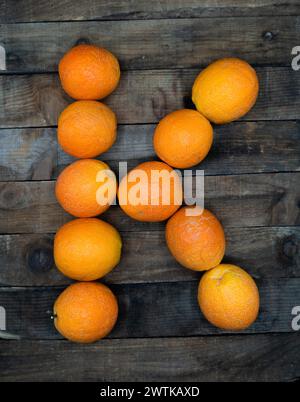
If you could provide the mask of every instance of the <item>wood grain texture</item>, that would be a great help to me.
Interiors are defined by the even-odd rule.
[[[12,341],[1,341],[0,348],[0,361],[1,381],[143,381],[147,382],[156,381],[231,381],[295,381],[300,375],[299,363],[300,356],[298,334],[271,334],[273,335],[210,337],[143,339],[111,340],[103,340],[98,343],[90,345],[80,345],[62,341],[24,341],[20,343]]]
[[[227,244],[224,261],[237,264],[245,268],[250,274],[256,278],[300,277],[300,227],[262,227],[260,228],[225,228]],[[122,232],[123,246],[122,258],[119,265],[108,275],[102,279],[104,283],[113,284],[136,283],[170,282],[189,281],[198,278],[200,274],[196,272],[182,268],[174,259],[169,252],[165,243],[164,230],[159,231],[152,231]],[[24,234],[22,235],[6,235],[0,236],[0,258],[1,262],[0,285],[5,286],[57,286],[69,284],[70,280],[62,275],[56,268],[53,259],[53,235],[45,234]]]
[[[207,158],[199,165],[194,168],[204,169],[206,175],[296,171],[300,171],[300,122],[288,121],[280,122],[244,122],[214,127],[214,144]],[[63,152],[57,143],[56,134],[56,128],[28,128],[24,129],[0,129],[0,181],[45,180],[56,178],[59,172],[75,159]],[[107,162],[113,170],[118,171],[118,161],[126,161],[130,169],[144,161],[157,159],[153,148],[152,139],[156,125],[121,125],[118,129],[117,143],[107,152],[97,158]]]
[[[294,42],[300,34],[300,17],[287,16],[246,18],[228,18],[220,20],[212,18],[190,19],[174,19],[139,21],[117,21],[75,22],[16,24],[4,24],[0,26],[0,37],[7,54],[6,64],[8,73],[56,72],[58,63],[67,50],[79,42],[87,42],[102,46],[112,51],[120,61],[122,69],[128,70],[165,68],[169,69],[205,66],[215,59],[228,56],[245,58],[250,64],[269,65],[283,65],[290,66],[292,56],[291,52]]]
[[[77,1],[65,0],[51,0],[51,7],[46,0],[35,1],[33,0],[19,0],[16,8],[14,1],[10,0],[0,2],[0,23],[29,22],[47,21],[84,20],[117,20],[175,18],[215,17],[238,16],[260,16],[267,15],[271,16],[282,15],[299,15],[300,11],[299,2],[296,0],[238,0],[203,0],[200,2],[197,0],[166,0],[162,1],[156,0],[149,2],[146,0],[137,0],[133,1],[123,0],[88,0],[83,3]]]
[[[198,280],[193,282],[111,285],[110,287],[117,296],[119,305],[119,317],[116,326],[108,337],[113,338],[143,338],[148,337],[213,335],[227,333],[231,331],[223,331],[209,324],[200,311],[197,300]],[[63,288],[35,287],[24,288],[2,287],[0,291],[0,305],[6,309],[7,323],[7,332],[21,336],[24,339],[61,339],[60,334],[56,331],[50,318],[54,303]],[[261,304],[259,317],[253,325],[241,333],[293,332],[291,324],[293,319],[292,310],[299,302],[299,296],[300,278],[260,280],[257,281],[260,293]]]
[[[226,227],[272,226],[281,225],[285,226],[298,225],[300,221],[299,206],[300,193],[299,182],[300,173],[278,173],[272,174],[220,176],[206,176],[205,181],[205,207],[215,212]],[[55,181],[42,181],[36,182],[0,182],[0,233],[8,234],[15,233],[52,233],[65,222],[71,219],[70,215],[66,214],[58,204],[55,198],[54,191]],[[156,230],[163,227],[165,223],[144,223],[133,220],[123,213],[119,207],[113,206],[100,217],[106,219],[122,231],[149,230]]]
[[[164,70],[132,71],[123,73],[119,88],[105,101],[116,113],[120,124],[155,123],[168,113],[184,107],[192,107],[190,99],[192,84],[200,70]],[[0,128],[19,127],[34,127],[55,126],[60,113],[71,101],[62,90],[56,74],[24,75],[0,76]],[[260,82],[260,92],[258,101],[252,110],[242,120],[298,120],[300,115],[300,74],[287,67],[267,67],[265,68],[257,68]]]

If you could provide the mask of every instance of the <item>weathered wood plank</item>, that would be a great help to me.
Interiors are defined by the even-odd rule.
[[[180,382],[191,381],[293,381],[300,377],[300,369],[299,364],[300,354],[298,334],[271,334],[273,335],[208,337],[147,339],[103,340],[96,344],[88,345],[73,344],[65,341],[26,341],[22,342],[0,341],[0,368],[2,381],[124,381],[176,381]]]
[[[225,228],[227,245],[224,261],[239,264],[256,278],[300,277],[300,227],[262,227],[260,228]],[[168,282],[190,281],[199,277],[199,273],[184,269],[173,259],[165,244],[164,231],[154,231],[122,232],[123,246],[121,264],[102,280],[109,284]],[[53,235],[47,234],[24,234],[22,235],[6,235],[0,236],[0,258],[1,262],[0,281],[1,286],[57,286],[69,284],[71,281],[58,272],[53,261]]]
[[[164,70],[130,71],[123,74],[119,88],[105,101],[117,114],[119,124],[154,123],[161,119],[166,113],[185,107],[191,107],[190,95],[193,82],[199,70]],[[34,127],[55,126],[60,113],[71,101],[63,92],[56,74],[0,76],[0,128],[17,127]],[[242,120],[298,120],[300,115],[300,74],[287,67],[268,67],[257,69],[260,81],[260,94],[257,104]]]
[[[300,194],[299,181],[300,173],[278,173],[272,174],[220,176],[206,176],[205,181],[205,207],[214,211],[226,227],[273,226],[279,225],[284,226],[298,225],[300,223],[299,204]],[[66,214],[58,204],[55,198],[54,191],[55,181],[42,181],[36,182],[0,182],[0,233],[8,234],[15,233],[49,233],[54,232],[65,222],[71,219],[70,215]],[[138,230],[156,230],[163,227],[164,223],[142,223],[131,219],[117,207],[113,206],[102,216],[121,230],[131,231]]]
[[[299,122],[289,121],[281,122],[245,122],[215,127],[213,146],[207,158],[197,168],[204,169],[206,175],[296,171],[300,171],[300,127]],[[23,180],[47,180],[56,178],[58,173],[68,164],[75,159],[68,155],[57,145],[56,134],[56,128],[27,128],[25,129],[6,129],[0,130],[0,181]],[[118,131],[117,141],[107,153],[100,155],[99,159],[106,161],[117,172],[119,161],[127,161],[129,169],[146,160],[156,159],[152,141],[155,125],[120,125]]]
[[[19,181],[22,180],[48,180],[54,177],[53,172],[57,169],[58,161],[58,147],[55,128],[27,128],[25,129],[6,129],[0,130],[0,179],[4,181],[13,180]]]
[[[79,41],[83,41],[100,45],[109,49],[117,55],[120,61],[122,68],[126,70],[168,68],[187,68],[205,66],[216,58],[232,56],[244,58],[252,64],[266,65],[275,64],[290,66],[292,44],[300,34],[300,17],[286,16],[270,17],[216,19],[212,18],[190,19],[173,19],[140,21],[118,21],[113,23],[109,21],[11,24],[4,24],[0,26],[0,36],[2,44],[5,48],[7,56],[6,64],[8,73],[57,72],[57,64],[65,52]]]
[[[111,287],[118,299],[120,312],[117,325],[109,336],[111,338],[135,338],[173,336],[191,336],[227,333],[231,331],[223,331],[214,327],[206,321],[198,306],[197,295],[198,281],[190,282],[160,283],[129,285],[112,285]],[[7,332],[21,336],[24,339],[62,339],[55,329],[50,317],[54,302],[64,288],[48,288],[44,287],[20,288],[5,287],[0,289],[0,305],[5,308],[7,320]],[[293,332],[291,324],[293,319],[292,310],[299,302],[300,278],[262,280],[257,281],[260,292],[261,302],[260,314],[256,322],[248,329],[240,332],[244,333]]]
[[[69,0],[57,0],[51,1],[51,7],[46,0],[41,0],[37,2],[33,0],[19,0],[17,8],[13,1],[4,1],[0,3],[0,23],[28,22],[77,20],[120,20],[166,18],[184,18],[230,16],[261,16],[268,15],[272,16],[281,15],[299,15],[300,12],[298,0],[238,0],[203,0],[200,2],[197,0],[166,0],[162,1],[156,0],[149,2],[145,0],[130,1],[126,0],[88,0],[83,3]]]

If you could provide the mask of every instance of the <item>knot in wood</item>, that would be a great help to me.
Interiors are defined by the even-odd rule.
[[[80,45],[87,45],[91,44],[91,41],[87,38],[86,38],[82,37],[84,38],[80,38],[75,42],[75,46]]]
[[[271,31],[267,31],[262,34],[264,35],[262,35],[264,40],[269,41],[273,40],[275,37],[274,33],[271,32]]]
[[[51,270],[54,265],[53,252],[52,248],[45,246],[37,246],[29,249],[27,255],[27,264],[28,266],[31,270],[32,271],[37,274],[42,274],[50,270]]]
[[[290,236],[283,239],[282,250],[283,253],[286,258],[290,259],[294,259],[295,257],[298,253],[298,244],[294,236]]]

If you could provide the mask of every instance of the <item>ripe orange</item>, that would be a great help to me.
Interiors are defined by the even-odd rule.
[[[256,320],[259,309],[259,293],[256,284],[250,275],[238,266],[227,264],[221,264],[205,274],[200,281],[198,292],[198,299],[199,305],[204,315],[210,323],[220,328],[227,330],[241,330],[247,328]]]
[[[194,213],[198,207],[183,207],[171,217],[166,226],[166,239],[168,247],[171,253],[178,262],[185,267],[197,271],[201,271],[210,269],[218,265],[221,261],[225,252],[225,236],[222,226],[215,216],[209,211],[204,209],[202,213],[199,209],[199,214],[191,216],[186,215],[194,209]]]
[[[76,219],[67,223],[60,228],[56,234],[54,242],[54,257],[57,268],[66,276],[79,281],[90,281],[98,279],[110,272],[120,261],[122,244],[121,238],[117,230],[111,225],[101,220],[94,218],[83,218]]]
[[[183,197],[181,181],[177,173],[171,167],[164,163],[155,161],[149,161],[139,165],[128,173],[122,180],[120,184],[118,193],[119,203],[125,213],[134,219],[141,221],[153,222],[166,220],[181,206]]]
[[[213,138],[213,130],[209,121],[196,110],[182,109],[169,114],[162,119],[156,128],[154,135],[154,148],[156,153],[163,161],[176,168],[188,168],[198,164],[206,157],[212,144]]]
[[[94,342],[104,337],[110,333],[116,323],[118,315],[118,306],[116,298],[110,289],[103,284],[91,282],[81,282],[71,285],[63,291],[57,299],[54,305],[54,324],[58,332],[64,337],[74,342],[85,343],[89,343]]]
[[[74,99],[91,100],[101,99],[109,95],[117,87],[120,77],[120,69],[118,60],[112,53],[105,49],[98,46],[83,44],[72,48],[64,55],[59,64],[59,74],[62,86],[66,93]]]
[[[69,213],[77,217],[92,217],[100,214],[107,210],[114,200],[116,195],[116,180],[114,174],[104,162],[92,159],[83,159],[74,162],[63,170],[57,179],[55,191],[57,199],[61,206]]]
[[[199,74],[194,83],[192,91],[192,99],[198,110],[211,121],[218,124],[225,123],[238,119],[246,114],[252,108],[256,101],[258,95],[259,85],[257,76],[255,70],[245,61],[235,58],[225,58],[212,63]]]
[[[102,103],[95,101],[77,101],[67,107],[61,114],[58,121],[58,142],[66,153],[78,158],[92,158],[108,150],[112,146],[116,139],[117,122],[114,112],[108,107]]]

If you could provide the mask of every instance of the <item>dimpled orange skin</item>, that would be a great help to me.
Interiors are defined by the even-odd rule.
[[[95,100],[104,98],[114,91],[119,82],[120,76],[120,68],[118,60],[112,53],[105,49],[98,46],[83,44],[72,48],[64,55],[59,64],[59,74],[62,86],[66,93],[71,97],[75,99],[86,100]]]
[[[69,105],[61,114],[58,121],[58,141],[65,152],[77,158],[93,158],[108,150],[114,143],[116,139],[117,121],[114,112],[107,106],[102,103],[95,101],[78,101]]]
[[[55,190],[57,200],[64,210],[70,214],[77,217],[94,217],[106,211],[114,200],[116,193],[114,190],[114,196],[104,205],[99,204],[97,201],[97,192],[103,183],[96,181],[97,174],[103,170],[109,170],[107,163],[92,159],[83,159],[74,162],[68,166],[62,171],[57,180]],[[107,177],[108,183],[113,180]]]
[[[122,208],[124,212],[132,218],[141,221],[154,222],[163,221],[167,219],[176,212],[182,203],[182,186],[178,174],[169,166],[163,162],[152,161],[146,162],[139,165],[128,173],[128,175],[123,178],[119,186],[118,195],[120,207]],[[130,179],[136,170],[141,170],[146,173],[148,179],[145,186],[148,191],[148,204],[152,203],[154,205],[134,205],[129,202],[126,206],[127,196],[133,186],[135,186],[138,181],[136,180],[130,183]],[[163,184],[161,180],[159,181],[158,192],[153,192],[151,195],[151,171],[156,171],[160,172],[165,171],[174,173],[174,179],[170,179],[170,185],[169,189],[170,193],[170,202],[163,206],[162,193]],[[180,196],[176,200],[176,193]],[[126,189],[126,182],[127,184],[127,192]],[[126,201],[123,203],[123,199]]]
[[[182,169],[191,167],[200,163],[207,155],[211,147],[213,139],[213,130],[209,121],[196,110],[182,109],[169,114],[162,119],[156,128],[153,141],[156,154],[165,162],[171,166]]]
[[[74,342],[83,343],[92,343],[108,335],[113,328],[117,320],[118,314],[118,306],[116,298],[110,289],[106,286],[102,284],[93,282],[81,282],[71,285],[63,291],[57,299],[54,306],[54,324],[58,332],[64,337]]]
[[[121,238],[117,230],[111,225],[103,221],[96,218],[83,218],[76,219],[67,223],[60,228],[56,234],[54,241],[54,257],[57,268],[66,276],[75,280],[82,281],[92,281],[101,278],[112,270],[120,262],[122,243]]]
[[[197,208],[199,207],[183,207],[171,217],[166,226],[166,239],[167,245],[171,253],[178,262],[186,268],[197,271],[201,271],[208,270],[218,265],[221,261],[225,252],[225,237],[222,225],[212,213],[204,209],[201,215],[193,216],[187,216],[186,213],[189,209]]]
[[[236,58],[225,58],[212,63],[199,74],[194,83],[192,91],[192,99],[198,111],[211,121],[218,124],[227,123],[238,119],[248,113],[255,103],[258,95],[259,88],[259,84],[256,72],[247,62]]]
[[[222,264],[209,271],[203,276],[200,282],[198,292],[198,300],[201,311],[209,322],[215,326],[225,330],[243,330],[250,326],[256,319],[258,315],[260,301],[258,289],[254,281],[250,275],[238,266],[227,264]]]

